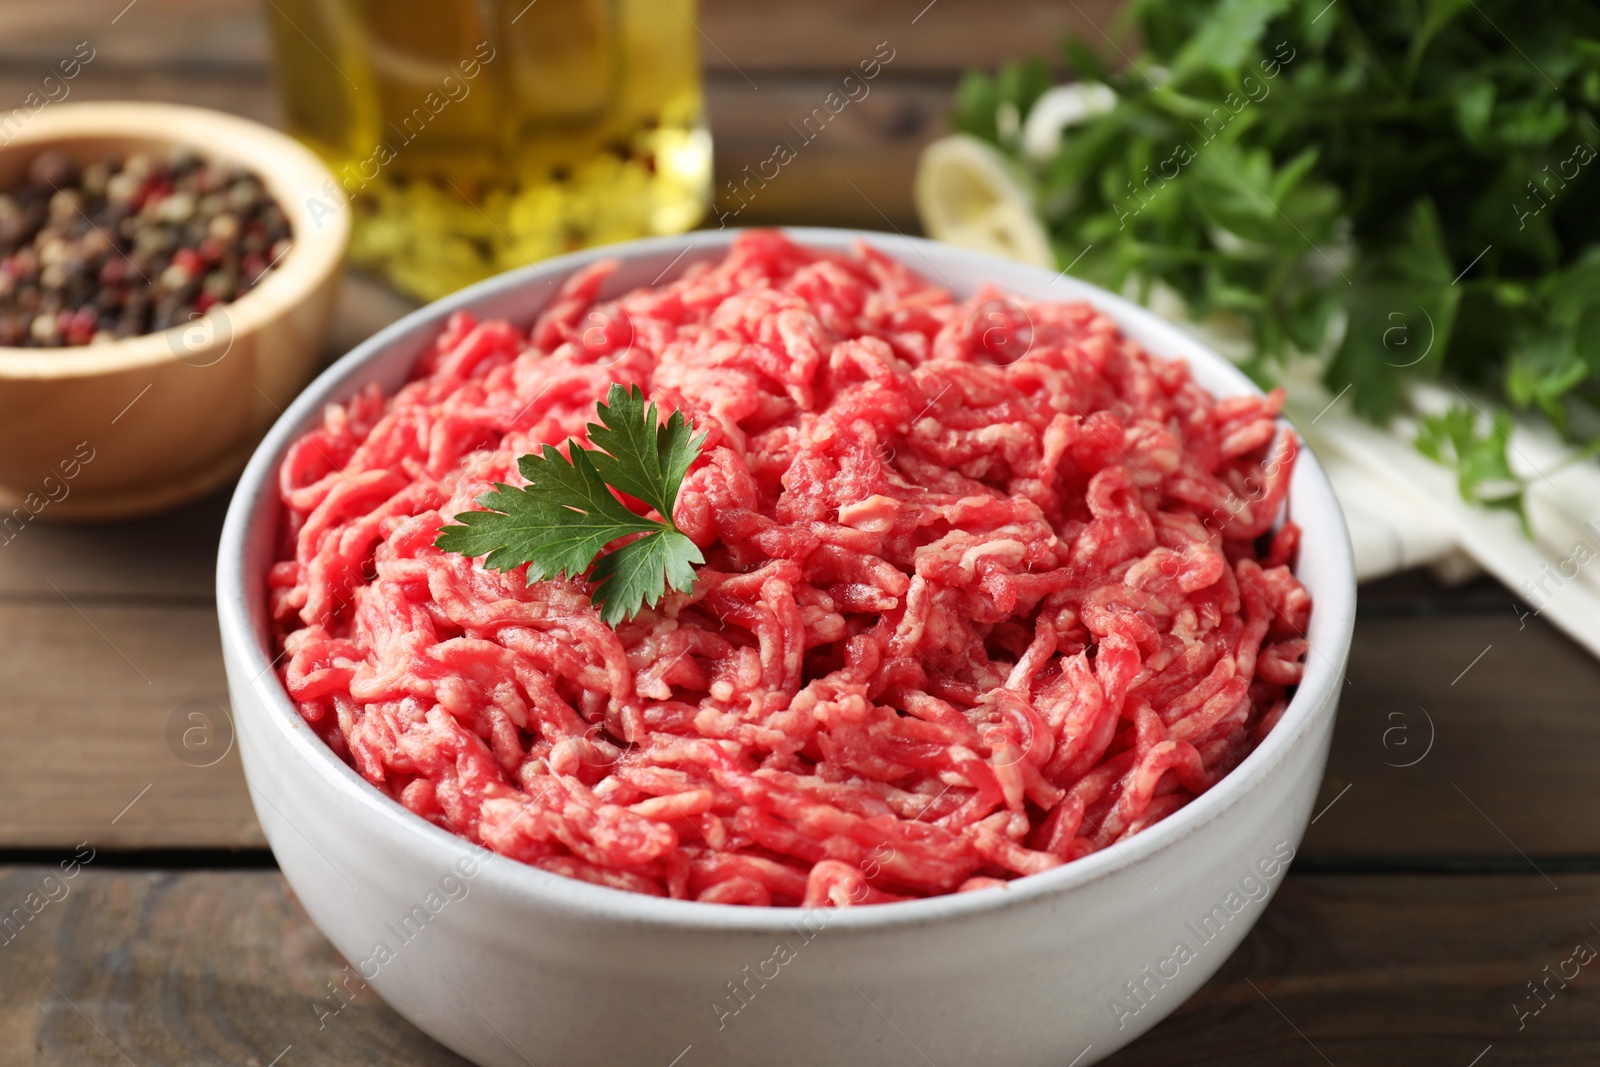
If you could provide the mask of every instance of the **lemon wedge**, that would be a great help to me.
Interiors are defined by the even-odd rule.
[[[965,134],[954,134],[928,144],[919,160],[913,188],[915,205],[925,232],[936,240],[1038,266],[1054,269],[1055,261],[1048,237],[1034,210],[1028,179],[1013,163],[987,143]]]

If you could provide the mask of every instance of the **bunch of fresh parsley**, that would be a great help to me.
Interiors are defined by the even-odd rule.
[[[592,585],[592,598],[606,623],[614,625],[661,601],[668,586],[687,593],[694,587],[694,566],[705,562],[699,548],[673,522],[673,512],[683,479],[706,439],[677,411],[661,424],[654,401],[646,405],[641,389],[611,384],[606,401],[596,404],[600,423],[587,426],[590,449],[569,439],[566,456],[547,443],[540,453],[520,456],[519,471],[529,484],[520,488],[501,483],[476,501],[487,510],[458,513],[458,524],[442,526],[435,546],[469,557],[484,556],[484,566],[505,572],[526,564],[526,581],[587,576]],[[639,500],[663,517],[660,521],[641,516],[625,504],[617,491]],[[633,538],[605,553],[606,546],[625,538]]]
[[[1053,158],[1028,160],[1059,265],[1113,288],[1164,283],[1182,296],[1196,320],[1222,313],[1248,324],[1255,351],[1247,370],[1265,382],[1291,352],[1328,353],[1324,381],[1334,395],[1348,391],[1358,411],[1382,423],[1405,404],[1407,378],[1429,375],[1487,390],[1511,408],[1537,410],[1570,439],[1594,451],[1600,406],[1600,51],[1600,6],[1582,0],[1134,0],[1120,28],[1094,44],[1069,41],[1065,56],[1079,77],[1111,84],[1119,98],[1113,110],[1066,130]],[[1520,510],[1521,493],[1507,485],[1505,420],[1479,418],[1463,397],[1457,410],[1428,420],[1420,444],[1433,457],[1456,466],[1467,498]],[[1022,158],[1021,128],[1052,77],[1042,61],[967,76],[959,92],[957,127]]]

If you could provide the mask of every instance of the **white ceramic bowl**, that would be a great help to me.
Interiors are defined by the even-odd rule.
[[[272,669],[263,581],[279,527],[276,468],[288,444],[319,419],[322,408],[373,382],[394,390],[453,310],[528,323],[565,276],[601,258],[622,260],[604,296],[654,281],[723,254],[733,232],[704,232],[580,252],[488,280],[416,312],[358,347],[315,381],[270,432],[244,473],[223,529],[217,578],[221,632],[240,748],[256,811],[283,872],[315,923],[364,979],[403,1016],[445,1045],[484,1065],[591,1064],[696,1067],[749,1064],[1087,1066],[1132,1040],[1185,1000],[1220,966],[1262,912],[1306,826],[1325,764],[1354,616],[1354,575],[1342,514],[1316,459],[1303,451],[1290,488],[1289,510],[1304,530],[1297,573],[1314,597],[1305,677],[1283,719],[1256,751],[1208,793],[1128,842],[999,889],[845,910],[733,907],[654,898],[585,884],[482,852],[388,800],[331,753],[297,715]],[[1197,381],[1222,396],[1255,388],[1221,357],[1139,307],[1074,279],[937,244],[876,233],[797,228],[796,241],[841,250],[862,239],[964,295],[987,280],[1028,297],[1090,300],[1153,354],[1189,361]]]

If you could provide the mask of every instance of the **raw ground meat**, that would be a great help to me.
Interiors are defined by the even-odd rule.
[[[370,783],[420,816],[526,864],[607,886],[704,902],[764,905],[874,903],[981,888],[1058,866],[1140,832],[1215,784],[1273,727],[1302,673],[1310,597],[1290,570],[1299,530],[1280,518],[1297,444],[1276,422],[1281,396],[1216,398],[1193,382],[1184,364],[1150,357],[1089,304],[1030,301],[987,290],[964,302],[866,245],[847,255],[804,248],[776,233],[748,232],[719,264],[693,267],[678,281],[597,303],[608,263],[579,272],[526,330],[456,314],[393,398],[374,387],[339,406],[289,450],[281,466],[282,542],[268,581],[284,685],[306,721]],[[638,384],[664,411],[682,410],[710,437],[684,484],[675,519],[706,555],[693,588],[614,628],[602,623],[583,580],[535,582],[432,547],[438,530],[499,480],[521,485],[515,461],[542,443],[581,439],[610,383]]]

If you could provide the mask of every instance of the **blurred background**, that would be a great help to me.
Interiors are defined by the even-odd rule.
[[[919,232],[911,185],[921,148],[949,131],[955,90],[964,69],[997,65],[1030,44],[1052,54],[1066,34],[1092,35],[1118,8],[1107,0],[1058,5],[1021,0],[852,3],[842,0],[778,7],[734,0],[654,0],[621,4],[343,4],[355,22],[324,17],[333,7],[303,0],[136,0],[111,19],[96,0],[0,5],[0,99],[20,102],[85,38],[95,51],[60,101],[132,100],[182,103],[218,109],[292,131],[319,152],[351,192],[364,185],[351,260],[410,296],[434,297],[494,271],[581,245],[725,220],[728,225],[812,224]],[[539,181],[515,148],[495,155],[475,133],[491,123],[506,129],[506,107],[544,131],[520,145],[565,182]],[[368,306],[381,295],[359,290],[360,299],[339,316],[334,348],[351,345],[403,304]],[[892,57],[842,109],[802,125],[874,53]],[[441,79],[491,39],[501,50],[470,78],[456,70],[458,103]],[[434,88],[447,107],[426,131],[404,121]],[[621,81],[624,99],[596,121],[606,78]],[[752,174],[773,175],[776,144],[796,145],[778,180],[751,182]],[[406,184],[420,170],[455,182],[456,192],[438,181]],[[565,184],[565,204],[551,206],[550,186]],[[374,155],[380,142],[393,148],[392,164]],[[395,237],[396,226],[409,228],[410,249]]]
[[[701,0],[695,53],[706,69],[706,115],[715,136],[715,185],[735,207],[724,185],[772,155],[774,139],[814,108],[880,42],[891,42],[897,53],[863,100],[840,112],[826,137],[809,146],[739,219],[740,224],[825,224],[886,229],[885,219],[908,231],[918,225],[909,190],[920,148],[949,129],[950,102],[962,70],[1014,58],[1030,42],[1049,52],[1069,31],[1088,34],[1118,6],[1101,0],[1065,5],[1011,1],[939,0],[915,27],[909,23],[924,3],[850,3],[837,0],[790,6],[723,0]],[[288,0],[260,3],[249,0],[140,0],[111,29],[103,2],[68,0],[48,5],[5,4],[0,12],[0,94],[19,101],[93,26],[96,56],[72,85],[72,99],[141,99],[202,104],[282,127],[286,117],[274,78],[272,20],[280,10],[313,27]]]
[[[766,5],[747,0],[700,0],[697,34],[673,7],[694,11],[684,0],[656,0],[645,32],[687,32],[704,70],[705,111],[715,144],[713,183],[725,208],[741,205],[727,188],[772,155],[777,140],[799,136],[790,130],[885,40],[896,51],[865,97],[842,110],[816,139],[738,217],[738,225],[815,224],[916,229],[910,184],[921,147],[947,130],[956,84],[966,68],[992,66],[1030,50],[1053,55],[1068,32],[1093,36],[1119,6],[1107,0],[1052,4],[1013,0],[857,3],[829,0],[803,5]],[[320,94],[338,76],[329,65],[320,70],[312,41],[274,24],[286,16],[315,34],[316,23],[292,0],[137,0],[112,28],[105,4],[87,0],[0,6],[0,95],[20,101],[64,54],[91,34],[97,55],[70,87],[72,100],[130,99],[187,103],[216,108],[282,127],[288,118],[274,74],[274,31],[279,32],[294,70],[314,75],[321,104],[307,102],[306,112],[338,127],[342,93]],[[523,5],[506,0],[507,22]],[[373,9],[410,10],[413,5],[372,5]],[[537,17],[535,4],[518,26]]]

